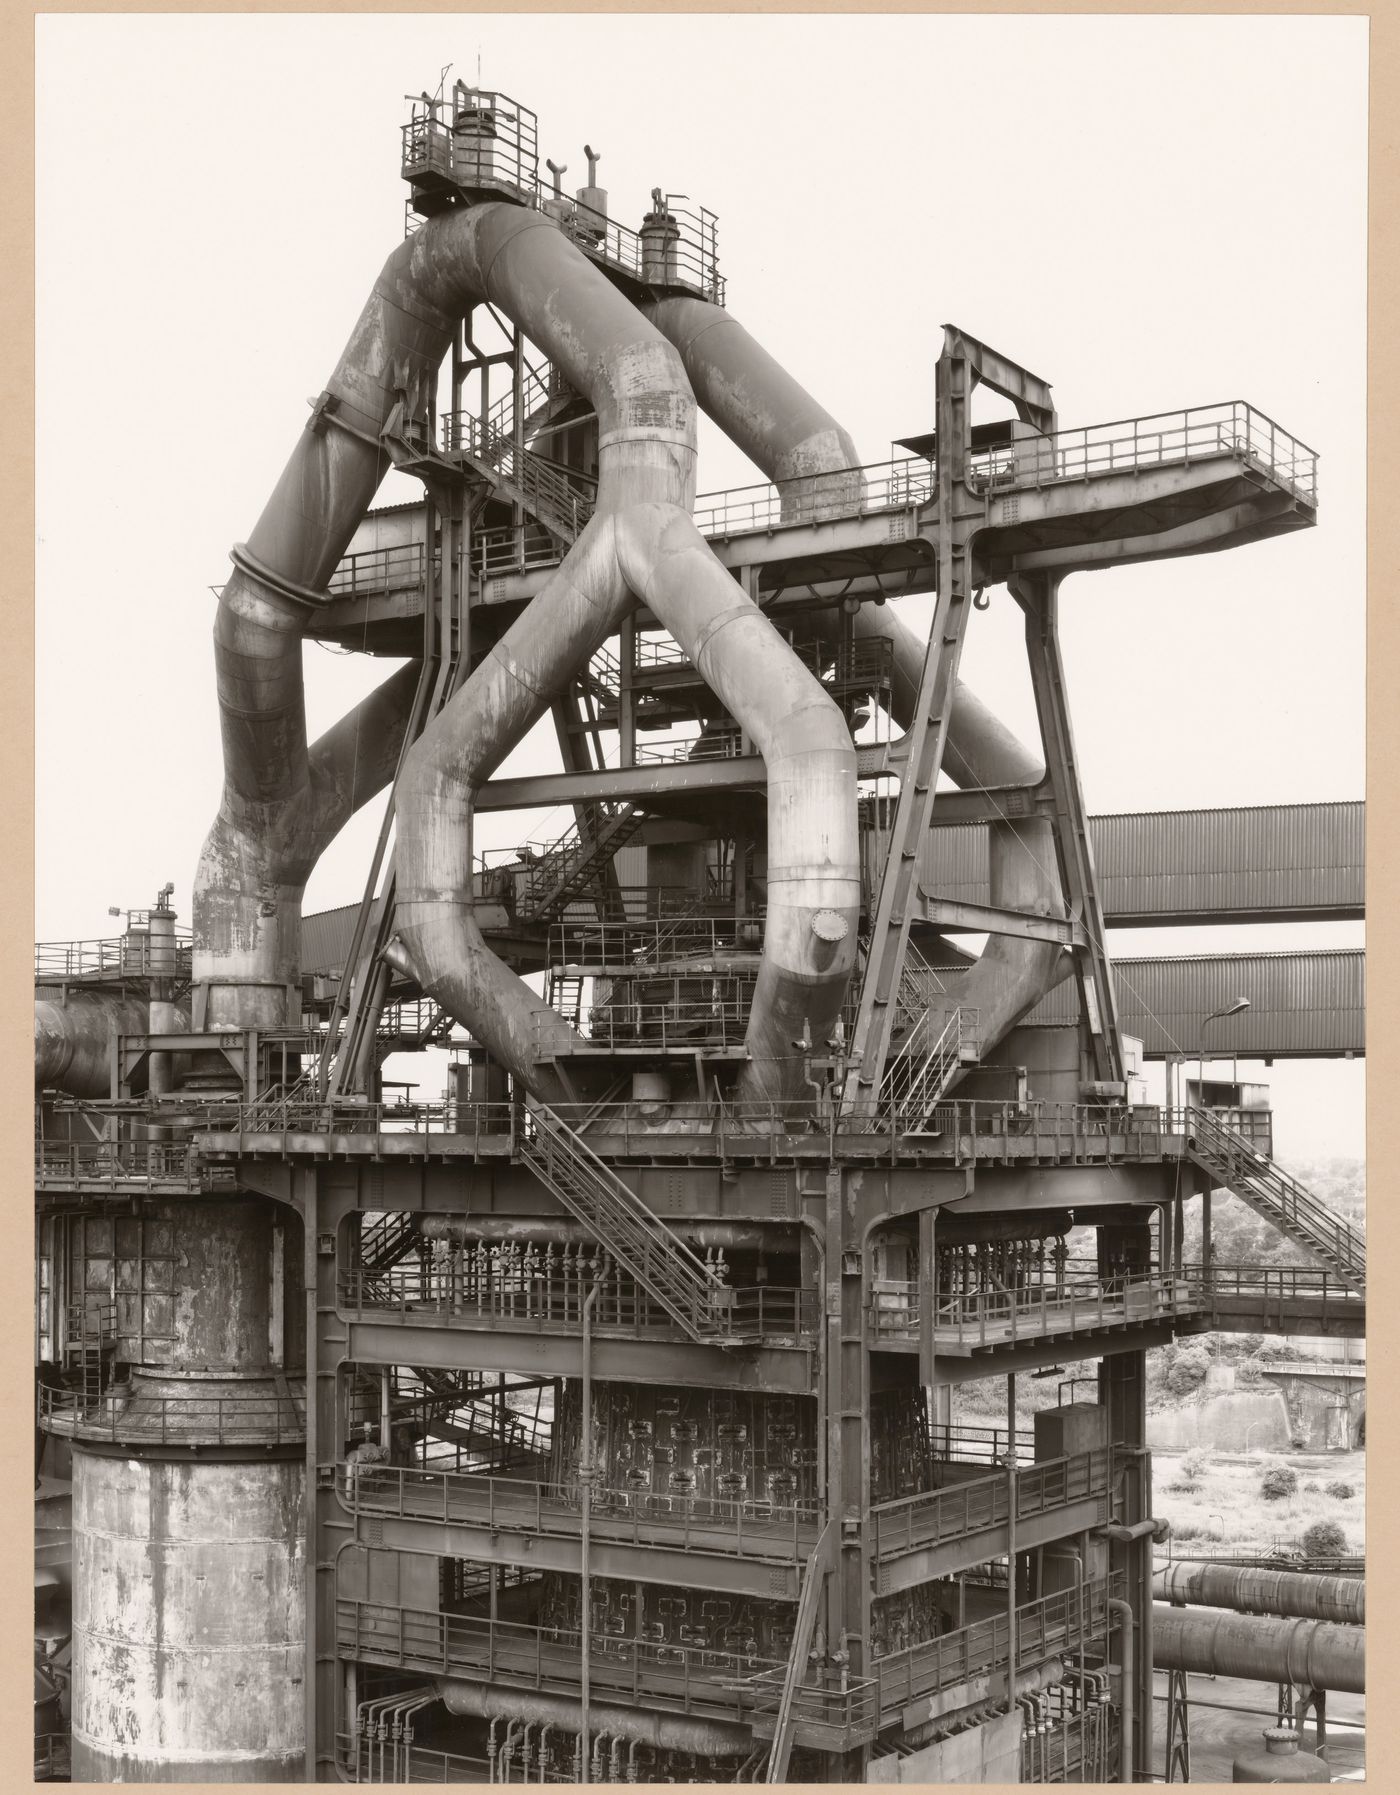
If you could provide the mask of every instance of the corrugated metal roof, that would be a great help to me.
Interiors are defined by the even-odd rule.
[[[1089,819],[1104,916],[1109,923],[1339,919],[1359,917],[1364,911],[1365,823],[1362,800],[1328,803],[1110,815]],[[941,897],[976,903],[989,903],[986,825],[932,830],[920,860],[920,881]]]
[[[1277,953],[1230,954],[1114,960],[1113,964],[1121,1029],[1143,1041],[1145,1054],[1158,1058],[1169,1051],[1194,1055],[1200,1047],[1202,1018],[1244,996],[1250,999],[1249,1010],[1211,1022],[1206,1041],[1211,1051],[1253,1058],[1322,1057],[1365,1053],[1365,951],[1343,949]],[[1077,1018],[1077,993],[1072,979],[1065,980],[1026,1020],[1039,1024],[1069,1024]]]

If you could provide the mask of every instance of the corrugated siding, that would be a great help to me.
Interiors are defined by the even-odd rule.
[[[1250,1009],[1211,1023],[1206,1044],[1214,1052],[1264,1058],[1364,1053],[1365,956],[1362,950],[1319,951],[1114,960],[1114,975],[1122,1030],[1142,1040],[1147,1055],[1159,1056],[1169,1051],[1193,1054],[1199,1049],[1201,1018],[1243,996],[1250,998]],[[1033,1024],[1069,1024],[1077,1018],[1077,995],[1072,978],[1065,981],[1027,1018]]]
[[[1179,916],[1237,918],[1270,913],[1361,914],[1364,906],[1364,802],[1354,802],[1114,815],[1091,818],[1091,833],[1105,919],[1122,922]],[[972,826],[932,830],[920,861],[920,881],[941,897],[979,903],[989,902],[986,826]]]
[[[324,973],[334,968],[344,969],[360,905],[353,904],[305,916],[302,925],[302,969],[304,973]]]

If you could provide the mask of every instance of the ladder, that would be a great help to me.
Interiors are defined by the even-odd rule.
[[[1186,1111],[1186,1149],[1194,1162],[1328,1270],[1333,1271],[1359,1295],[1365,1295],[1365,1236],[1236,1132],[1206,1110],[1194,1106]]]
[[[520,1137],[520,1159],[574,1216],[696,1343],[724,1343],[728,1340],[723,1289],[710,1269],[547,1105],[535,1104],[529,1112],[534,1129]]]
[[[765,1779],[770,1784],[785,1782],[792,1748],[794,1727],[793,1710],[796,1694],[804,1679],[812,1643],[824,1580],[822,1566],[833,1523],[829,1518],[805,1566],[784,1682],[779,1702],[774,1734]]]

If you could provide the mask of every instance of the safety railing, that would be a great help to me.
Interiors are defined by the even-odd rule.
[[[1043,1159],[1053,1162],[1152,1163],[1183,1144],[1162,1110],[1151,1107],[969,1101],[942,1103],[914,1125],[906,1115],[849,1118],[809,1099],[763,1102],[682,1101],[669,1105],[664,1134],[640,1105],[630,1101],[556,1106],[556,1114],[595,1143],[606,1140],[609,1157],[641,1156],[702,1139],[705,1151],[721,1159],[778,1159],[797,1150],[826,1153],[838,1161],[890,1163],[909,1155],[965,1164],[1016,1164]],[[495,1145],[531,1125],[532,1111],[509,1104],[323,1102],[294,1100],[285,1102],[190,1105],[179,1112],[197,1132],[355,1135],[391,1131],[464,1136]],[[600,926],[579,921],[577,938],[566,923],[567,939],[583,947]]]
[[[1227,402],[1028,437],[1000,448],[973,452],[968,459],[968,480],[975,490],[1019,490],[1226,457],[1245,460],[1311,504],[1317,501],[1317,453],[1244,401]]]
[[[393,590],[422,587],[425,571],[425,548],[423,542],[407,542],[347,553],[341,559],[328,582],[327,591],[333,599],[380,595]]]
[[[744,1041],[752,1003],[750,998],[703,998],[647,1003],[617,1001],[589,1007],[584,1013],[581,1036],[592,1046],[603,1052],[643,1046],[663,1052],[682,1051],[695,1046],[737,1046]]]
[[[196,1191],[213,1182],[224,1182],[221,1170],[202,1165],[195,1147],[188,1143],[121,1140],[97,1140],[79,1141],[41,1140],[35,1142],[35,1179],[37,1188],[68,1188],[78,1185],[124,1191],[155,1190]]]
[[[1332,1305],[1355,1311],[1364,1307],[1365,1299],[1335,1273],[1314,1267],[1236,1265],[1212,1261],[1209,1267],[1199,1263],[1181,1265],[1179,1275],[1202,1292],[1208,1301],[1219,1302],[1236,1298],[1283,1306],[1302,1303]]]
[[[506,435],[489,422],[466,410],[446,414],[441,421],[442,444],[445,454],[464,454],[487,466],[519,492],[541,521],[573,541],[592,515],[597,495],[597,481],[517,447],[513,435]]]
[[[1006,1463],[1009,1458],[1026,1459],[1033,1456],[1035,1444],[1034,1429],[1009,1430],[1004,1427],[987,1427],[962,1422],[936,1424],[931,1428],[930,1445],[936,1459],[958,1462]]]
[[[411,1734],[412,1728],[406,1728],[409,1735],[397,1742],[361,1733],[354,1735],[341,1732],[336,1735],[336,1764],[344,1780],[357,1783],[431,1784],[489,1783],[494,1781],[492,1760],[421,1745]]]
[[[1014,1670],[1041,1663],[1058,1650],[1067,1650],[1103,1634],[1107,1621],[1107,1600],[1112,1591],[1110,1578],[1088,1579],[1080,1589],[1069,1589],[1015,1608],[1015,1645],[1013,1654],[1011,1618],[1005,1611],[876,1659],[874,1666],[883,1718],[891,1718],[917,1698],[1006,1669],[1014,1662]]]
[[[712,728],[692,734],[673,734],[653,738],[636,746],[634,757],[636,765],[650,764],[665,765],[738,758],[744,751],[742,732],[736,726],[732,728]]]
[[[1192,1154],[1221,1184],[1280,1224],[1304,1245],[1335,1264],[1338,1270],[1361,1287],[1365,1281],[1365,1236],[1268,1157],[1260,1153],[1208,1110],[1193,1108],[1186,1112],[1184,1124]]]
[[[473,533],[471,545],[472,568],[480,580],[559,564],[563,554],[558,541],[543,525],[528,520],[521,526],[505,526]]]
[[[537,115],[505,94],[469,89],[459,83],[449,99],[415,101],[409,121],[402,128],[401,173],[406,180],[420,181],[428,174],[437,174],[465,188],[510,188],[522,196],[532,195],[538,184]]]
[[[137,931],[124,936],[64,941],[36,942],[34,950],[34,978],[37,983],[83,978],[160,977],[187,980],[191,975],[192,936],[189,930],[177,930],[174,940]]]
[[[946,1346],[974,1349],[1043,1337],[1047,1333],[1089,1330],[1199,1312],[1207,1306],[1204,1292],[1184,1278],[1131,1276],[1105,1283],[1066,1284],[1062,1289],[1052,1282],[1011,1292],[978,1291],[936,1300],[934,1317],[935,1337]]]
[[[594,1283],[587,1260],[579,1259],[576,1273],[517,1267],[498,1279],[495,1270],[478,1279],[473,1258],[463,1253],[459,1264],[449,1258],[376,1270],[349,1267],[339,1274],[340,1307],[351,1315],[394,1313],[405,1319],[430,1315],[448,1323],[527,1331],[576,1330],[582,1323],[583,1303]],[[715,1285],[707,1294],[716,1336],[780,1342],[811,1337],[817,1323],[816,1291],[767,1285],[743,1287]],[[630,1336],[675,1338],[679,1326],[667,1310],[629,1277],[614,1268],[600,1280],[591,1322],[595,1331]]]
[[[112,1386],[96,1401],[78,1391],[41,1387],[39,1391],[39,1421],[51,1431],[78,1437],[156,1444],[275,1444],[303,1442],[305,1435],[305,1401],[293,1392],[261,1389],[245,1394],[200,1395],[194,1392],[168,1396],[121,1386]]]
[[[1010,1516],[1012,1480],[1005,1470],[949,1484],[942,1488],[882,1503],[872,1508],[872,1551],[876,1559],[897,1557],[926,1546],[940,1544],[1005,1524]],[[1032,1464],[1017,1472],[1014,1481],[1017,1519],[1028,1519],[1107,1493],[1110,1481],[1110,1454],[1105,1448]]]
[[[84,1296],[70,1301],[65,1308],[65,1340],[69,1347],[82,1348],[107,1344],[116,1338],[116,1303],[113,1297],[96,1293],[89,1293]]]
[[[574,1629],[541,1627],[340,1597],[336,1603],[336,1645],[341,1657],[578,1697],[582,1636]],[[782,1672],[784,1667],[753,1653],[666,1644],[593,1632],[589,1639],[590,1684],[595,1699],[619,1698],[680,1711],[738,1718],[760,1711],[752,1679],[766,1671]]]
[[[909,457],[696,496],[694,518],[697,529],[706,537],[725,536],[795,524],[828,521],[851,516],[912,508],[932,502],[937,477],[932,463],[923,458]]]
[[[818,1531],[819,1512],[815,1504],[746,1499],[599,1487],[590,1494],[590,1529],[596,1537],[619,1543],[791,1563],[810,1552]],[[581,1524],[581,1498],[577,1485],[403,1467],[339,1465],[336,1485],[351,1512],[444,1524],[454,1523],[566,1538],[578,1537]]]
[[[578,966],[585,976],[598,976],[605,967],[615,976],[674,966],[684,971],[686,962],[702,962],[708,956],[750,950],[756,957],[762,941],[762,924],[727,916],[694,914],[552,924],[547,939],[547,955],[552,964]]]

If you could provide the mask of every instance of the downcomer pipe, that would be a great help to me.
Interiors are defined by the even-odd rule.
[[[806,1019],[813,1038],[838,1012],[853,964],[859,885],[854,752],[838,709],[723,569],[688,516],[694,493],[694,400],[675,350],[577,249],[538,213],[490,205],[431,219],[387,261],[330,387],[344,413],[353,394],[357,428],[372,437],[390,410],[389,369],[435,366],[447,349],[454,320],[479,299],[498,305],[593,403],[599,422],[599,487],[596,513],[546,587],[482,660],[406,757],[397,800],[399,869],[395,960],[534,1094],[553,1102],[569,1095],[549,1060],[574,1040],[568,1025],[487,949],[472,910],[471,821],[477,789],[642,595],[752,732],[768,758],[770,832],[793,848],[760,968],[740,1097],[801,1096],[801,1053],[782,1043]]]
[[[1362,1578],[1183,1561],[1169,1564],[1154,1575],[1154,1595],[1168,1600],[1247,1613],[1313,1619],[1356,1625],[1365,1625],[1365,1582]]]
[[[742,1757],[753,1751],[754,1741],[750,1728],[727,1722],[599,1703],[591,1702],[592,1723],[610,1735],[663,1750],[674,1750],[709,1756]],[[582,1717],[578,1703],[568,1697],[440,1677],[437,1686],[447,1708],[453,1714],[470,1718],[546,1721],[555,1726],[578,1734]]]
[[[1290,1682],[1305,1687],[1364,1694],[1365,1629],[1315,1620],[1262,1618],[1209,1610],[1183,1609],[1157,1602],[1153,1609],[1153,1662],[1159,1668],[1269,1682]]]
[[[679,350],[699,403],[709,417],[776,483],[803,482],[784,489],[784,511],[800,516],[840,515],[862,484],[858,454],[851,436],[725,310],[695,298],[666,298],[642,309]],[[992,936],[978,961],[959,980],[955,1006],[978,1010],[978,1038],[983,1056],[1057,983],[1062,973],[1062,952],[1054,943]],[[960,679],[955,684],[943,764],[961,787],[1039,784],[1045,768]],[[1058,918],[1065,914],[1051,827],[1044,817],[994,823],[989,830],[990,896],[992,904]],[[911,725],[927,646],[885,606],[862,605],[853,620],[857,637],[887,639],[892,651],[891,711],[901,728]],[[935,1034],[943,1025],[936,1015],[929,1022]]]

